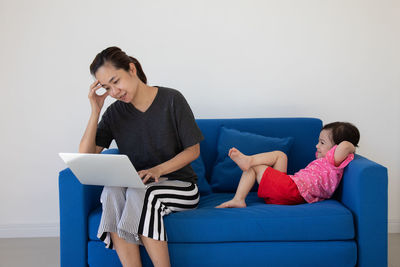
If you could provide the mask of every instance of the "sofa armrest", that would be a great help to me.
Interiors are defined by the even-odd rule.
[[[388,177],[386,168],[362,156],[356,155],[355,159],[348,165],[344,172],[341,189],[338,193],[338,199],[353,213],[355,224],[355,231],[358,248],[358,260],[357,266],[387,266],[387,231],[388,199]]]
[[[61,266],[81,266],[87,267],[87,261],[88,229],[88,214],[100,204],[100,197],[103,186],[94,186],[82,185],[71,171],[70,169],[65,169],[59,173],[59,194],[60,216],[60,254]]]
[[[88,230],[88,217],[90,212],[100,205],[100,198],[103,186],[82,185],[69,168],[67,168],[59,173],[59,196],[60,218],[60,255],[61,267],[70,266],[87,266]],[[102,154],[119,154],[119,150],[114,148],[112,149],[103,150]]]

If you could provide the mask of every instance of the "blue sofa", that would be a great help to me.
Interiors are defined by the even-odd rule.
[[[291,206],[264,204],[263,200],[257,197],[256,186],[246,199],[248,207],[243,209],[217,209],[213,207],[233,197],[239,177],[228,172],[222,177],[225,163],[229,165],[227,159],[218,154],[221,147],[221,128],[233,129],[240,133],[252,133],[260,137],[277,138],[290,137],[288,173],[292,173],[305,166],[315,158],[315,147],[322,124],[321,120],[312,118],[259,118],[255,119],[199,119],[197,122],[205,138],[201,143],[201,160],[204,167],[193,166],[199,174],[199,185],[201,196],[198,209],[171,214],[165,217],[169,249],[172,266],[342,266],[387,266],[387,169],[380,165],[359,155],[347,166],[340,186],[332,199],[316,203]],[[82,185],[68,168],[59,173],[61,267],[96,266],[121,266],[115,251],[105,249],[103,244],[96,236],[101,213],[100,196],[103,187]],[[153,266],[145,251],[141,248],[143,266]],[[233,137],[232,142],[241,143]],[[116,150],[108,150],[110,154]]]

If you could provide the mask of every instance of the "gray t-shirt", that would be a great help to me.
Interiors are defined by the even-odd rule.
[[[141,170],[151,168],[172,158],[187,148],[196,144],[203,140],[203,136],[195,121],[193,114],[190,107],[182,94],[178,90],[162,87],[158,87],[158,92],[153,102],[145,112],[138,111],[131,103],[125,103],[118,100],[108,107],[98,125],[96,137],[96,146],[108,148],[114,138],[121,154],[127,155],[137,170]],[[179,180],[197,183],[197,176],[189,164],[183,168],[163,176],[173,180]]]

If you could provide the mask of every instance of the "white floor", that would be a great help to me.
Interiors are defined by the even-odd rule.
[[[0,267],[20,267],[24,266],[35,267],[55,267],[60,266],[59,260],[60,254],[59,238],[25,238],[5,239],[0,239]],[[400,267],[400,233],[395,234],[389,234],[388,267]]]
[[[388,243],[388,267],[400,267],[400,233],[395,233],[397,234],[389,234]]]
[[[0,239],[0,267],[23,267],[27,266],[34,267],[55,267],[60,266],[59,257],[60,259],[60,251],[59,238],[53,237],[55,238],[4,238]]]

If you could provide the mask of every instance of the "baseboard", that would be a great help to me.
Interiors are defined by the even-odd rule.
[[[388,225],[388,232],[391,233],[400,233],[400,221],[396,220],[389,220]]]
[[[19,238],[40,237],[59,237],[59,223],[41,223],[39,224],[6,224],[0,225],[0,238]]]

